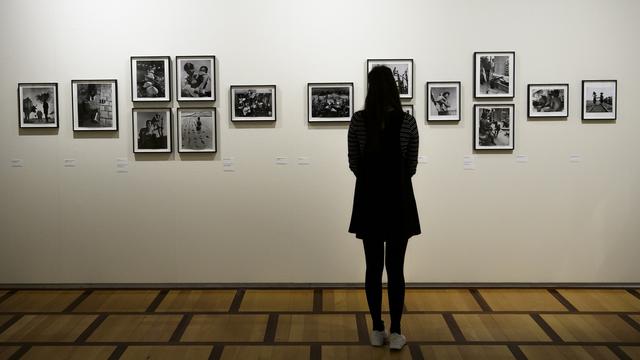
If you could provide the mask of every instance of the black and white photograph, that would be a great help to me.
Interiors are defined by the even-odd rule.
[[[134,153],[168,153],[172,151],[172,110],[168,108],[157,109],[143,108],[134,108],[132,111],[132,121],[133,149]]]
[[[117,86],[117,80],[72,80],[72,105],[73,127],[73,131],[118,131],[118,125]]]
[[[460,91],[461,83],[457,81],[452,81],[450,82],[427,82],[426,87],[428,110],[427,121],[460,121]]]
[[[231,117],[231,121],[276,121],[276,85],[233,85],[230,87]]]
[[[354,87],[353,83],[308,83],[308,122],[346,122],[350,121],[353,114],[353,101]]]
[[[18,88],[19,128],[56,128],[59,126],[58,103],[58,83],[19,83]]]
[[[217,146],[216,137],[217,133],[216,108],[178,108],[177,112],[178,146],[178,152],[185,153],[212,153],[217,151]]]
[[[177,87],[177,97],[178,101],[216,101],[216,87],[215,56],[176,56],[176,71],[177,77],[176,81]]]
[[[413,99],[413,59],[367,59],[367,72],[371,71],[376,66],[385,66],[390,68],[397,84],[401,99]]]
[[[414,116],[414,106],[411,104],[402,104],[402,110],[406,113],[412,116]]]
[[[569,88],[569,84],[528,84],[528,114],[529,118],[564,118],[568,117],[568,110]]]
[[[617,80],[582,80],[582,120],[616,120],[617,112]]]
[[[514,119],[514,104],[476,104],[474,107],[474,149],[479,150],[514,150],[514,128],[515,124]]]
[[[141,56],[137,57],[131,57],[131,73],[132,95],[132,101],[137,102],[164,102],[171,101],[171,78],[170,65],[171,61],[169,56],[147,57],[149,56]]]
[[[515,93],[515,52],[474,52],[474,98],[513,98]]]

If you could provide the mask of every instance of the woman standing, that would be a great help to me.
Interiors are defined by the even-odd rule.
[[[348,135],[348,149],[349,165],[356,177],[356,183],[352,215],[349,231],[363,241],[366,265],[365,290],[373,325],[370,337],[372,346],[381,346],[388,340],[390,349],[400,350],[405,344],[407,339],[402,334],[400,325],[404,303],[405,284],[403,270],[406,249],[409,237],[420,234],[420,227],[411,180],[416,171],[419,136],[414,117],[402,111],[398,89],[391,70],[384,66],[376,66],[368,73],[368,90],[364,110],[356,112],[352,117]],[[382,273],[386,262],[391,323],[390,328],[391,335],[387,335],[381,315],[382,291]]]

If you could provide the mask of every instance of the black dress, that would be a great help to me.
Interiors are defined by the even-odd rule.
[[[407,239],[421,232],[415,199],[411,180],[412,172],[408,164],[415,159],[407,159],[406,150],[403,154],[401,143],[401,132],[406,132],[406,127],[404,123],[407,119],[405,113],[390,112],[385,120],[385,127],[375,136],[372,131],[367,131],[367,126],[358,126],[357,121],[366,121],[366,119],[356,119],[356,125],[349,131],[364,131],[364,136],[354,136],[350,133],[350,139],[355,138],[366,139],[358,154],[350,154],[350,158],[357,155],[356,185],[355,189],[353,207],[349,232],[355,233],[357,238],[364,239],[376,239],[386,241],[397,239]],[[365,117],[361,112],[360,117]],[[411,155],[417,157],[417,153]]]

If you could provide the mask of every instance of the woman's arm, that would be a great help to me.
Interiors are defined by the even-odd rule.
[[[359,116],[357,113],[353,115],[349,125],[348,134],[348,154],[349,168],[357,177],[358,173],[360,156],[360,147],[359,140],[361,137],[362,128],[359,120],[360,120]]]
[[[419,143],[419,135],[417,126],[415,118],[409,114],[409,118],[405,119],[407,123],[406,130],[406,134],[408,137],[408,141],[406,150],[407,168],[410,176],[412,176],[416,173]]]

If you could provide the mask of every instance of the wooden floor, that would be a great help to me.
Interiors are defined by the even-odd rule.
[[[407,289],[402,331],[408,337],[408,345],[401,351],[392,353],[386,348],[373,348],[368,345],[368,335],[371,323],[363,290],[359,289],[232,289],[49,290],[0,290],[0,359],[243,359],[564,359],[640,359],[640,289]],[[386,298],[382,310],[389,310]],[[385,322],[389,324],[388,314],[384,313]]]

